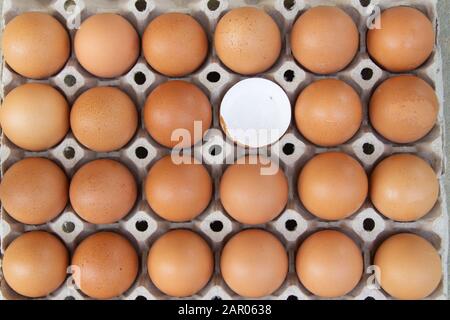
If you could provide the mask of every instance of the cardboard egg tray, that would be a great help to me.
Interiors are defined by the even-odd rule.
[[[61,215],[48,224],[37,226],[24,225],[14,221],[2,208],[1,215],[1,250],[2,254],[10,242],[25,231],[43,229],[58,235],[72,252],[78,243],[91,234],[104,229],[115,230],[129,238],[139,252],[141,266],[139,275],[132,287],[118,299],[169,299],[152,284],[147,274],[146,263],[148,249],[155,239],[171,228],[190,228],[204,236],[215,250],[215,273],[207,286],[191,299],[242,299],[227,287],[220,275],[219,262],[221,249],[230,236],[249,226],[240,224],[227,215],[220,202],[218,190],[220,178],[226,167],[224,159],[235,159],[246,153],[253,153],[259,150],[240,149],[236,152],[219,127],[219,108],[221,99],[229,88],[244,77],[230,71],[219,61],[212,44],[212,36],[217,22],[224,13],[235,7],[254,6],[265,9],[277,22],[283,36],[282,54],[274,66],[260,76],[276,82],[284,89],[293,106],[300,90],[319,77],[304,70],[294,60],[290,52],[289,34],[293,22],[307,8],[323,4],[339,6],[352,16],[360,30],[360,49],[354,61],[343,71],[331,76],[344,80],[359,93],[363,101],[364,121],[358,133],[344,145],[332,149],[317,148],[300,135],[293,121],[282,139],[270,147],[271,157],[278,157],[289,182],[289,201],[283,213],[272,222],[256,226],[273,232],[284,244],[289,254],[289,275],[280,289],[264,299],[317,299],[302,286],[295,273],[295,254],[300,243],[309,235],[318,230],[330,228],[340,230],[354,239],[363,251],[365,272],[358,286],[342,299],[391,299],[384,291],[373,285],[373,271],[370,266],[376,247],[391,234],[408,231],[416,233],[431,241],[441,255],[443,278],[438,288],[428,299],[447,299],[448,221],[443,180],[443,174],[445,169],[442,67],[439,44],[425,65],[413,72],[431,84],[436,90],[441,106],[436,126],[426,137],[411,145],[395,145],[379,136],[368,123],[367,108],[372,90],[391,74],[379,68],[368,56],[365,46],[367,22],[374,9],[402,5],[414,6],[425,13],[437,28],[436,0],[287,0],[191,0],[35,0],[25,1],[5,0],[3,6],[3,26],[20,13],[30,11],[49,12],[66,26],[72,38],[81,21],[94,14],[104,12],[116,12],[128,19],[141,34],[153,18],[165,12],[184,12],[192,15],[204,26],[210,41],[209,57],[199,70],[184,79],[195,83],[209,96],[213,109],[213,126],[204,142],[191,150],[198,159],[202,158],[214,180],[215,193],[209,207],[193,221],[186,223],[170,223],[159,218],[149,207],[143,194],[143,182],[150,167],[160,158],[170,153],[169,149],[160,146],[146,132],[141,119],[137,133],[121,151],[101,154],[90,151],[77,142],[71,133],[57,146],[45,152],[27,152],[18,148],[2,134],[1,149],[1,170],[2,174],[15,162],[25,157],[36,156],[49,158],[63,167],[70,178],[82,164],[97,158],[110,158],[120,160],[134,173],[139,185],[138,201],[130,214],[118,223],[98,226],[86,222],[79,218],[69,204]],[[357,213],[342,221],[322,222],[306,211],[298,199],[296,185],[298,174],[304,163],[316,154],[331,150],[340,150],[358,159],[369,173],[380,160],[394,153],[405,152],[415,153],[427,160],[440,178],[440,197],[432,211],[417,222],[401,223],[388,220],[375,210],[368,199]],[[152,70],[141,55],[133,68],[122,77],[112,80],[97,79],[80,67],[73,52],[64,69],[55,76],[39,82],[49,83],[60,89],[71,104],[83,92],[91,87],[111,85],[120,87],[132,97],[141,112],[148,95],[156,86],[169,79]],[[31,81],[12,72],[3,62],[2,89],[4,95],[19,85]],[[66,284],[45,299],[89,299],[75,289],[69,276]],[[24,299],[11,290],[2,278],[0,290],[0,299]]]

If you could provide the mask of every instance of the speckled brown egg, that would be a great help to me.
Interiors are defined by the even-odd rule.
[[[76,247],[72,260],[72,268],[74,268],[74,280],[79,289],[85,294],[92,298],[101,299],[108,299],[120,296],[131,287],[137,277],[139,266],[139,260],[135,249],[131,243],[123,236],[114,232],[102,231],[93,234],[86,238]]]
[[[68,201],[69,182],[67,177],[62,169],[52,161],[44,158],[25,158],[12,165],[5,173],[0,188],[0,197],[3,207],[9,215],[19,222],[27,224],[43,224],[57,217],[64,209]]]
[[[77,140],[90,149],[99,152],[108,152],[120,149],[128,143],[136,131],[138,123],[138,115],[136,107],[131,98],[123,91],[115,87],[95,87],[86,91],[77,98],[72,108],[70,115],[71,128]]]
[[[435,42],[435,34],[433,26],[427,16],[420,11],[414,8],[403,6],[399,6],[384,10],[379,18],[380,24],[379,28],[370,29],[367,34],[367,49],[372,58],[385,69],[392,72],[406,72],[416,69],[424,63],[432,53]]]
[[[256,298],[268,296],[275,292],[282,284],[287,276],[288,268],[288,255],[282,243],[273,235],[266,231],[258,229],[248,229],[235,234],[225,245],[221,254],[220,266],[222,275],[224,280],[229,287],[240,296],[251,298]]]
[[[385,159],[376,166],[371,175],[370,182],[370,198],[377,210],[390,219],[398,221],[414,221],[419,219],[428,213],[433,207],[437,200],[439,192],[439,183],[436,174],[427,162],[417,156],[410,154],[396,154]]]
[[[434,126],[436,122],[439,107],[439,103],[434,89],[425,81],[415,76],[407,75],[403,75],[390,78],[384,81],[374,92],[371,98],[369,106],[369,114],[371,123],[378,133],[389,140],[398,143],[412,143],[424,137]]]
[[[3,53],[6,63],[15,71],[21,75],[29,78],[40,79],[49,77],[55,74],[62,69],[69,57],[70,53],[70,41],[68,33],[61,23],[56,19],[48,14],[36,12],[27,12],[14,17],[6,26],[3,35]]]
[[[95,76],[105,78],[114,78],[122,75],[131,69],[138,57],[140,49],[140,42],[138,34],[131,23],[121,16],[117,14],[107,13],[92,15],[82,23],[75,35],[74,44],[74,50],[79,63],[88,71]]]
[[[97,224],[106,224],[113,223],[121,219],[129,213],[135,203],[137,196],[137,187],[135,179],[133,175],[126,166],[117,161],[108,159],[99,159],[90,162],[82,166],[73,176],[70,185],[70,201],[75,212],[86,221]]]
[[[204,211],[210,202],[212,195],[212,179],[205,167],[189,156],[183,156],[175,161],[170,156],[166,156],[159,160],[150,168],[145,183],[145,192],[147,201],[154,212],[163,218],[170,221],[177,222],[188,221],[193,219]]]
[[[270,68],[277,60],[280,54],[281,46],[281,40],[280,29],[272,17],[262,10],[254,7],[242,7],[231,10],[227,13],[219,20],[214,33],[214,44],[216,52],[220,60],[229,68],[233,71],[245,75],[252,75],[263,72]]]
[[[162,145],[169,148],[182,148],[191,146],[202,140],[204,133],[208,130],[211,125],[212,119],[212,110],[208,98],[203,91],[193,84],[185,81],[177,80],[173,80],[161,84],[151,92],[146,101],[144,108],[144,120],[145,126],[152,138]]]
[[[361,124],[363,114],[361,101],[357,92],[351,86],[340,80],[336,79],[322,79],[314,82],[305,88],[300,94],[297,99],[295,107],[295,118],[297,127],[304,137],[305,137],[316,145],[329,147],[342,144],[349,140],[358,130]]]
[[[250,156],[239,160],[234,164],[228,167],[221,178],[220,185],[220,199],[227,213],[239,222],[247,224],[261,224],[269,222],[278,216],[286,206],[288,198],[288,184],[287,179],[282,169],[274,162],[266,158],[259,156]]]
[[[7,94],[0,110],[0,118],[1,126],[5,135],[15,144],[21,148],[32,151],[42,151],[51,148],[61,141],[69,130],[69,107],[65,98],[59,91],[47,84],[29,83],[15,88]]]
[[[413,300],[424,299],[434,292],[440,283],[442,276],[442,272],[441,259],[437,251],[432,244],[420,236],[410,233],[401,233],[390,237],[381,244],[376,252],[373,264],[379,268],[379,281],[383,290],[393,297],[398,299]]]
[[[63,243],[55,236],[47,232],[41,231],[32,231],[23,234],[15,239],[6,249],[3,258],[3,263],[2,267],[4,278],[9,286],[16,292],[24,296],[32,298],[45,297],[60,287],[65,280],[69,261],[69,255],[67,250]]]
[[[363,272],[363,258],[361,250],[353,240],[342,232],[331,230],[324,230],[314,233],[302,242],[297,253],[296,260],[296,271],[300,281],[308,290],[319,297],[332,298],[342,297],[354,289],[361,279]]]
[[[290,38],[293,55],[298,62],[307,69],[318,74],[329,74],[339,72],[351,63],[358,50],[359,42],[359,33],[355,23],[351,17],[344,11],[338,7],[324,6],[320,6],[309,9],[299,17],[293,25]]]
[[[165,75],[172,77],[181,77],[190,74],[199,68],[205,59],[208,53],[208,40],[205,32],[202,26],[192,17],[186,14],[173,12],[160,15],[150,22],[143,35],[142,43],[143,51],[145,58],[152,68]]]
[[[359,162],[347,154],[340,152],[327,152],[315,156],[310,160],[306,164],[301,170],[298,181],[298,191],[299,197],[302,203],[309,212],[323,220],[338,220],[346,218],[355,213],[362,205],[367,197],[368,189],[368,180],[364,169]]]
[[[197,293],[207,284],[213,273],[214,269],[214,259],[212,250],[206,241],[199,235],[189,230],[178,229],[169,231],[155,241],[149,251],[147,262],[148,273],[153,284],[165,294],[176,297],[186,297],[191,296]]]

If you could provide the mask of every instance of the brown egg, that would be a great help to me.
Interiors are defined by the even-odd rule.
[[[428,83],[418,77],[407,75],[403,75],[390,78],[384,81],[374,92],[371,98],[369,108],[369,114],[371,123],[378,133],[387,139],[396,143],[411,143],[416,141],[427,135],[436,123],[439,106],[438,100],[434,90]]]
[[[127,167],[117,161],[108,159],[99,159],[90,162],[84,165],[76,172],[71,181],[70,186],[70,200],[73,208],[78,215],[88,222],[96,224],[106,224],[113,223],[121,219],[127,215],[133,207],[137,197],[137,185],[134,177]]]
[[[309,291],[318,296],[328,298],[334,298],[343,296],[353,290],[359,282],[363,273],[363,259],[361,250],[354,241],[342,232],[331,230],[323,230],[315,233],[308,237],[300,246],[296,258],[296,271],[300,281]]]
[[[0,188],[0,197],[3,207],[9,215],[19,222],[26,224],[43,224],[57,217],[64,209],[68,201],[69,182],[63,170],[52,161],[44,158],[26,158],[17,162],[8,169],[4,175]]]
[[[108,152],[120,149],[128,143],[136,131],[138,123],[138,114],[135,104],[127,94],[121,90],[115,87],[94,87],[81,94],[76,100],[72,108],[70,116],[71,127],[74,135],[78,141],[90,149],[99,152]]]
[[[29,78],[40,79],[49,77],[55,74],[62,69],[69,57],[70,53],[70,41],[68,33],[61,23],[56,19],[48,14],[36,12],[27,12],[14,17],[6,26],[3,35],[3,54],[6,62],[13,70],[21,75]]]
[[[380,17],[381,27],[368,30],[367,37],[367,49],[372,58],[385,69],[392,72],[405,72],[413,70],[419,67],[426,61],[433,51],[435,40],[435,34],[433,26],[430,20],[420,11],[414,8],[403,6],[398,6],[383,11]]]
[[[207,96],[195,85],[185,81],[175,80],[162,83],[151,92],[146,101],[144,109],[144,120],[145,126],[150,135],[160,144],[166,147],[171,148],[175,147],[180,148],[188,147],[193,145],[202,139],[204,134],[211,126],[212,118],[212,110]],[[177,129],[182,131],[177,133]]]
[[[346,154],[341,152],[328,152],[317,155],[307,162],[300,173],[298,181],[298,193],[301,201],[307,210],[314,215],[324,220],[338,220],[347,218],[357,211],[362,205],[367,197],[368,189],[368,180],[364,169],[357,160]]]
[[[165,294],[176,297],[184,297],[191,296],[197,293],[207,284],[213,273],[214,269],[214,260],[213,253],[207,242],[199,235],[189,230],[176,229],[166,233],[154,242],[149,251],[147,262],[148,273],[152,282]]]
[[[338,72],[348,66],[355,56],[358,50],[359,44],[359,33],[355,23],[351,17],[344,11],[338,7],[324,6],[318,6],[308,10],[297,19],[293,26],[290,37],[292,52],[296,60],[303,66],[314,73],[321,74],[329,74]]]
[[[370,198],[375,207],[384,215],[392,220],[401,221],[414,221],[419,219],[428,213],[433,207],[437,200],[439,192],[439,183],[435,173],[428,163],[422,159],[412,154],[396,154],[385,159],[379,163],[373,171],[370,178]]]
[[[139,56],[140,44],[139,36],[131,23],[121,16],[116,14],[108,13],[104,13],[91,16],[84,21],[81,25],[75,36],[74,43],[74,50],[79,63],[88,71],[95,76],[105,78],[114,78],[122,75],[131,69]]]
[[[51,148],[61,141],[69,130],[69,106],[64,96],[56,89],[46,84],[29,83],[17,87],[7,94],[0,110],[0,118],[1,126],[5,135],[15,144],[21,148],[32,151],[42,151]]]
[[[277,164],[270,160],[259,156],[248,156],[227,168],[222,177],[220,183],[220,198],[223,205],[228,214],[241,223],[250,224],[261,224],[269,222],[279,215],[286,206],[288,198],[288,184],[287,179],[283,171]]]
[[[322,79],[314,82],[305,88],[298,97],[295,107],[295,118],[297,127],[304,137],[317,145],[329,147],[342,144],[349,140],[356,133],[360,127],[363,115],[361,101],[358,94],[351,86],[340,80],[336,79]]]
[[[241,296],[251,298],[255,298],[264,297],[270,295],[280,287],[286,278],[288,270],[288,256],[282,243],[273,235],[266,231],[258,229],[247,229],[236,234],[226,243],[222,251],[220,265],[222,276],[227,285],[235,292]]]
[[[139,260],[135,249],[131,243],[123,236],[113,232],[102,231],[91,235],[85,239],[76,247],[72,260],[72,266],[75,270],[74,277],[75,283],[82,292],[92,298],[101,299],[108,299],[118,297],[131,287],[137,277],[139,266]]]
[[[3,258],[3,264],[2,268],[4,278],[9,286],[16,292],[24,296],[32,298],[45,297],[60,287],[65,280],[69,261],[68,251],[62,242],[55,236],[47,232],[39,231],[32,231],[23,234],[14,240],[6,249]]]
[[[242,7],[231,10],[227,13],[219,20],[214,33],[214,44],[216,52],[220,60],[229,68],[233,71],[245,75],[252,75],[263,72],[270,68],[277,60],[280,54],[282,42],[281,41],[280,29],[272,17],[262,10],[252,7]]]
[[[148,173],[145,183],[145,192],[147,201],[154,212],[164,219],[175,222],[191,221],[205,210],[211,200],[212,194],[212,179],[205,167],[197,162],[189,156],[183,156],[181,164],[175,164],[170,155],[157,161],[151,168]]]
[[[416,300],[425,298],[431,294],[438,286],[442,277],[441,259],[435,248],[426,240],[419,236],[409,233],[403,233],[392,236],[383,242],[377,250],[374,259],[374,263],[379,269],[380,282],[381,286],[388,294],[397,299]]]
[[[152,20],[145,30],[142,41],[143,51],[145,58],[152,68],[165,75],[171,77],[181,77],[190,74],[199,68],[205,59],[208,53],[208,40],[205,32],[202,26],[192,17],[186,14],[178,13],[167,13],[159,16]]]

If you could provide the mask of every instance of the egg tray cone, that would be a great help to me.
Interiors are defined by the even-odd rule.
[[[113,12],[121,14],[133,24],[141,36],[148,23],[156,16],[171,11],[188,13],[195,17],[206,30],[210,43],[209,56],[199,70],[184,79],[198,85],[209,97],[213,107],[213,125],[204,143],[195,147],[192,152],[198,159],[202,158],[213,178],[215,190],[212,202],[202,215],[187,223],[172,223],[162,220],[149,208],[142,191],[143,182],[149,169],[156,160],[171,152],[160,146],[146,132],[141,119],[136,135],[124,148],[116,152],[100,154],[86,149],[69,133],[59,145],[45,152],[27,152],[15,146],[3,134],[1,142],[1,170],[2,174],[14,163],[23,158],[33,156],[48,157],[63,167],[70,178],[82,164],[97,158],[110,158],[119,160],[129,167],[139,181],[139,198],[131,213],[118,223],[98,226],[88,223],[79,218],[69,204],[60,216],[46,225],[30,226],[16,222],[2,208],[0,229],[2,254],[12,240],[24,232],[37,229],[47,230],[58,235],[66,244],[71,253],[79,242],[98,230],[116,230],[131,240],[140,255],[140,273],[133,286],[118,299],[170,299],[154,286],[147,275],[146,260],[148,249],[154,240],[171,228],[189,228],[201,234],[213,247],[215,254],[215,271],[212,280],[192,299],[242,299],[230,290],[220,276],[219,261],[221,248],[230,236],[249,226],[240,224],[227,215],[219,200],[218,185],[226,166],[224,158],[236,158],[254,150],[240,149],[234,153],[219,125],[219,107],[222,97],[231,86],[246,77],[233,73],[220,62],[211,43],[215,25],[226,12],[235,7],[254,6],[265,9],[277,22],[283,35],[282,54],[274,66],[260,76],[276,82],[284,89],[293,105],[300,91],[311,82],[322,77],[309,73],[296,63],[290,53],[289,34],[296,17],[311,6],[336,4],[351,15],[360,30],[360,47],[357,56],[345,70],[330,76],[344,80],[358,92],[363,101],[364,117],[363,123],[357,134],[345,144],[333,149],[318,148],[303,138],[292,122],[286,134],[270,148],[272,155],[277,155],[289,181],[289,201],[283,213],[272,222],[257,226],[273,233],[283,242],[289,253],[289,274],[282,287],[266,299],[317,299],[302,286],[295,273],[295,253],[300,243],[309,235],[320,229],[339,229],[354,239],[363,251],[365,272],[357,287],[342,299],[391,299],[384,291],[374,286],[373,271],[370,267],[374,251],[381,242],[392,234],[409,231],[421,235],[432,243],[441,255],[443,277],[438,289],[427,299],[447,299],[448,222],[443,175],[445,169],[442,64],[438,43],[431,57],[422,67],[412,72],[431,84],[436,90],[440,105],[437,124],[428,135],[416,143],[402,146],[391,143],[377,134],[368,122],[367,107],[372,90],[391,74],[381,69],[368,56],[365,46],[366,22],[374,9],[402,5],[416,7],[428,16],[437,29],[437,0],[371,0],[365,8],[359,0],[297,0],[292,2],[281,0],[222,0],[218,1],[198,0],[113,0],[39,0],[21,1],[5,0],[3,4],[2,21],[3,26],[20,13],[30,11],[48,12],[62,22],[69,30],[72,40],[79,23],[89,16],[103,12]],[[382,159],[394,153],[408,152],[417,154],[428,161],[440,179],[440,196],[432,211],[417,222],[401,223],[388,220],[375,210],[369,200],[352,216],[342,221],[322,222],[306,211],[298,199],[296,185],[299,170],[312,155],[331,150],[340,150],[358,159],[368,173]],[[118,86],[130,95],[141,112],[146,98],[155,87],[168,79],[152,70],[141,55],[132,69],[124,76],[111,80],[97,79],[81,68],[73,53],[62,71],[50,78],[38,82],[49,83],[64,93],[71,105],[83,91],[96,86]],[[2,86],[3,96],[17,86],[33,80],[26,79],[13,72],[3,63]],[[65,285],[44,299],[89,299],[75,288],[69,276]],[[0,299],[24,299],[9,288],[1,277]],[[364,76],[368,68],[373,72],[371,77]],[[218,73],[220,78],[212,76],[212,72]]]

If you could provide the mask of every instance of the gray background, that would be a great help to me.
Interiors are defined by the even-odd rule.
[[[446,165],[446,169],[450,169],[450,112],[449,108],[450,104],[450,21],[449,17],[450,13],[450,0],[438,0],[439,26],[439,30],[440,30],[438,42],[442,50],[444,94],[445,94],[444,109],[446,127],[445,134],[445,153],[447,156]],[[450,170],[446,170],[445,174],[446,196],[448,205],[450,205]],[[1,50],[1,46],[2,30],[0,30],[0,52]],[[2,9],[3,0],[0,0],[0,13]],[[450,263],[447,266],[450,275]],[[2,59],[0,54],[0,64]]]
[[[450,21],[449,17],[450,13],[450,0],[440,0],[438,3],[438,12],[440,16],[439,21],[439,26],[440,30],[439,41],[442,50],[444,87],[445,97],[444,108],[446,127],[446,142],[445,153],[447,157],[445,178],[447,203],[450,204],[450,171],[448,170],[450,167],[450,156],[449,152],[450,148],[450,112],[449,108],[450,94]],[[447,265],[448,269],[450,275],[450,264]]]

